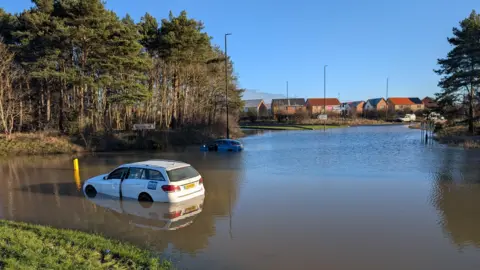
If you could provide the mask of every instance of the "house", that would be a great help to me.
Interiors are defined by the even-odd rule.
[[[289,99],[272,99],[271,108],[272,113],[274,116],[279,115],[292,115],[296,113],[297,111],[301,111],[305,110],[305,99],[301,98],[291,98]]]
[[[244,113],[250,113],[248,112],[254,113],[258,116],[267,116],[268,114],[268,109],[266,105],[263,100],[264,99],[254,99],[252,100],[244,100],[245,105],[244,106]]]
[[[272,114],[271,107],[271,103],[265,103],[265,105],[267,108],[267,112],[270,117]]]
[[[386,102],[384,98],[376,98],[374,99],[368,99],[364,104],[363,111],[366,112],[371,112],[375,111],[386,110],[387,103]]]
[[[342,103],[344,104],[342,107],[346,114],[353,114],[351,113],[361,114],[363,113],[363,109],[365,102],[363,101],[356,101],[352,102]]]
[[[417,111],[422,110],[424,109],[424,105],[420,99],[418,98],[395,97],[393,98],[389,98],[388,101],[388,105],[389,111],[409,111],[413,112]]]
[[[435,109],[439,107],[437,103],[436,101],[435,103],[435,100],[429,97],[424,97],[426,98],[422,99],[422,103],[424,104],[425,109],[429,109],[431,110]]]
[[[324,113],[324,112],[329,113],[336,113],[340,114],[341,110],[341,105],[340,101],[336,98],[309,98],[306,102],[306,108],[309,114],[312,115],[316,115]],[[326,106],[326,110],[325,111],[324,106]]]

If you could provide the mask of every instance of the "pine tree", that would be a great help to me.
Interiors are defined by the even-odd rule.
[[[460,22],[460,28],[453,28],[453,37],[448,38],[448,42],[454,47],[448,54],[446,58],[437,60],[441,68],[435,71],[438,75],[443,75],[439,83],[443,90],[438,96],[439,100],[446,99],[453,99],[460,95],[465,95],[468,102],[468,116],[469,132],[474,133],[474,121],[475,113],[474,106],[480,83],[480,16],[473,10],[469,17]]]

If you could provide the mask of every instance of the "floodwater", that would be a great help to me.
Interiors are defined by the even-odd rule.
[[[0,217],[15,220],[98,233],[148,248],[172,260],[179,269],[425,269],[480,269],[480,151],[445,147],[437,144],[422,145],[419,131],[400,126],[382,127],[359,127],[322,131],[302,131],[268,132],[244,138],[245,151],[241,153],[200,153],[197,148],[178,149],[175,153],[153,153],[144,152],[104,154],[80,158],[80,182],[76,182],[70,157],[20,157],[0,161]],[[206,196],[180,205],[155,204],[149,208],[134,201],[121,201],[100,196],[93,199],[87,198],[76,188],[90,177],[112,170],[116,165],[128,162],[161,158],[182,160],[192,164],[203,175],[207,192]],[[176,217],[169,214],[180,210],[187,215]]]

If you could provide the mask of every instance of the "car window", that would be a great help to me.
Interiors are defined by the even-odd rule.
[[[231,141],[232,146],[233,145],[237,145],[236,146],[240,145],[240,142],[235,141]]]
[[[224,143],[224,141],[222,140],[218,140],[217,139],[216,144],[221,145],[225,144]]]
[[[199,174],[193,167],[189,166],[185,167],[168,171],[167,172],[170,182],[175,182],[184,180],[198,176],[199,176]]]
[[[115,170],[108,175],[107,179],[121,179],[124,174],[128,172],[128,168],[124,167],[123,168],[119,168]]]
[[[129,175],[128,173],[127,179],[141,179],[144,171],[144,169],[138,168],[130,168]]]
[[[150,180],[165,181],[165,180],[162,173],[160,171],[148,169],[144,169],[143,172],[141,179]]]

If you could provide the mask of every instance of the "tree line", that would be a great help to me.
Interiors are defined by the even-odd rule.
[[[175,17],[171,12],[168,18],[159,21],[147,12],[137,24],[128,14],[121,19],[115,12],[106,9],[102,0],[32,0],[34,6],[17,15],[0,10],[0,130],[7,134],[25,131],[56,130],[67,135],[86,131],[94,132],[131,129],[134,123],[155,123],[157,128],[168,129],[208,126],[214,124],[225,125],[225,54],[219,47],[212,44],[210,36],[205,32],[202,22],[188,18],[185,10]],[[237,116],[242,103],[241,98],[242,91],[238,88],[232,62],[228,59],[227,71],[229,76],[228,101],[230,112]]]
[[[434,71],[441,76],[438,86],[443,89],[435,95],[440,106],[446,110],[450,108],[456,108],[459,104],[466,109],[466,113],[469,131],[470,133],[474,133],[475,129],[476,112],[480,111],[480,94],[479,90],[480,82],[480,16],[474,9],[469,16],[460,22],[460,27],[453,27],[453,36],[447,39],[452,48],[446,57],[438,60],[439,69]]]

